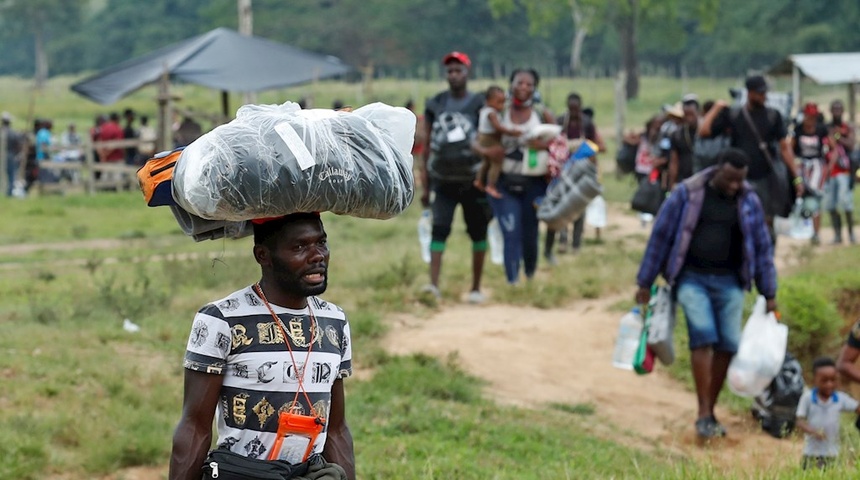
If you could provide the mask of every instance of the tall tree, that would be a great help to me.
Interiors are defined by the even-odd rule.
[[[47,50],[47,44],[50,40],[48,33],[55,29],[78,28],[85,0],[5,0],[0,5],[0,13],[4,18],[3,27],[19,33],[26,33],[32,35],[34,48],[35,68],[35,87],[40,90],[47,79],[49,70],[49,60]]]
[[[720,0],[487,0],[494,14],[501,15],[507,14],[519,3],[525,7],[533,31],[540,31],[562,18],[562,12],[569,11],[574,24],[574,38],[572,42],[571,65],[579,68],[582,45],[590,30],[596,26],[596,20],[601,19],[617,33],[619,42],[621,68],[626,71],[626,94],[628,99],[637,97],[639,92],[639,62],[637,50],[637,36],[641,23],[651,17],[659,17],[663,25],[670,26],[681,17],[694,12],[699,19],[698,24],[705,29],[711,28],[716,21],[716,12]]]

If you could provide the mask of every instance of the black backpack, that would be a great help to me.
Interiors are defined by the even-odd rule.
[[[797,407],[804,390],[804,380],[802,374],[802,368],[799,361],[792,354],[786,353],[785,359],[779,373],[761,395],[755,397],[751,410],[754,418],[760,422],[762,430],[776,438],[784,438],[794,430],[795,424]]]
[[[444,92],[429,101],[428,108],[434,112],[434,118],[430,134],[430,146],[432,154],[428,166],[429,173],[433,178],[446,181],[469,181],[473,179],[481,159],[471,151],[472,141],[476,138],[478,113],[484,102],[479,95],[474,94],[462,111],[444,111],[448,92]]]

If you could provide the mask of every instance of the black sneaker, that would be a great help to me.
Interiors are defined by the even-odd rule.
[[[717,433],[717,436],[724,437],[726,436],[727,432],[724,426],[718,421],[714,415],[713,415],[709,418],[712,420],[713,424],[714,431]]]
[[[697,435],[701,438],[707,439],[714,438],[720,435],[717,425],[713,418],[714,417],[704,417],[696,420],[695,425]]]

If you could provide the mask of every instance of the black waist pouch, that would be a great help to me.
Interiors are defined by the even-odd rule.
[[[203,480],[287,480],[307,474],[309,462],[293,465],[283,460],[264,460],[249,458],[225,449],[217,449],[210,452],[203,466]]]

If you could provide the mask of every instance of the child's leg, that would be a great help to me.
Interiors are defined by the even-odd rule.
[[[487,181],[486,192],[490,195],[496,198],[502,198],[496,187],[501,172],[502,162],[500,161],[488,161],[489,165],[487,176]]]
[[[480,190],[484,191],[485,184],[484,183],[484,179],[487,177],[488,171],[490,168],[490,161],[486,157],[482,157],[481,164],[474,180],[473,185]]]

